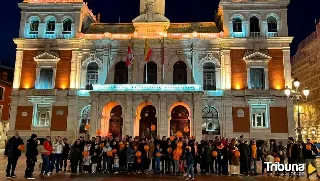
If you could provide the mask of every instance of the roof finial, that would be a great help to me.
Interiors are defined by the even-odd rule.
[[[98,13],[97,18],[97,22],[100,23],[100,17],[101,17],[100,13]]]

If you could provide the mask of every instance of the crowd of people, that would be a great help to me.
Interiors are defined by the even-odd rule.
[[[193,180],[195,174],[238,175],[258,175],[257,165],[257,161],[261,160],[262,165],[260,174],[281,176],[286,176],[286,171],[283,172],[266,170],[266,162],[274,162],[284,163],[286,159],[289,164],[305,163],[307,165],[312,164],[316,169],[316,157],[318,150],[314,144],[308,139],[306,143],[296,143],[292,137],[288,138],[288,144],[283,146],[281,142],[278,143],[273,139],[265,141],[260,147],[254,139],[247,142],[243,136],[238,139],[234,138],[230,139],[217,137],[213,140],[206,139],[198,143],[194,137],[166,136],[153,138],[137,137],[126,136],[122,138],[104,137],[98,136],[94,137],[90,140],[85,140],[83,136],[78,139],[70,146],[66,138],[56,137],[53,141],[49,135],[44,141],[37,141],[37,135],[33,134],[27,142],[26,150],[27,166],[25,173],[26,179],[34,179],[33,174],[34,168],[37,161],[37,156],[41,155],[42,160],[41,177],[49,177],[55,169],[56,173],[62,172],[66,172],[70,162],[71,173],[82,173],[87,174],[92,173],[119,174],[117,173],[136,174],[161,174],[184,175],[187,180]],[[17,131],[14,136],[8,140],[5,151],[5,156],[8,157],[7,178],[12,178],[16,177],[14,172],[17,161],[21,154],[24,144]],[[289,170],[288,177],[299,176],[299,174]],[[310,173],[306,173],[308,178]]]

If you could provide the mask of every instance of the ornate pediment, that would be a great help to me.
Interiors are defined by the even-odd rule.
[[[262,50],[256,51],[258,50],[254,50],[252,51],[247,51],[245,54],[243,59],[247,62],[268,62],[272,57],[268,56],[266,51],[260,51]]]
[[[42,53],[37,53],[39,54],[35,57],[34,58],[35,60],[39,59],[38,60],[40,59],[53,60],[51,59],[60,60],[59,56],[55,53],[53,52],[40,52]]]
[[[200,64],[202,68],[204,64],[209,62],[214,63],[216,67],[220,67],[220,54],[216,52],[211,51],[207,51],[206,54],[206,56],[199,60],[199,66]]]

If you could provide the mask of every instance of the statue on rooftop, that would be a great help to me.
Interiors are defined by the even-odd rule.
[[[155,4],[156,4],[158,0],[146,0],[145,3],[145,8],[146,6],[144,13],[133,20],[133,22],[169,22],[170,20],[166,18],[166,17],[155,11]]]

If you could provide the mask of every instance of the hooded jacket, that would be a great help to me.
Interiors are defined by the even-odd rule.
[[[37,157],[37,156],[39,153],[37,147],[38,143],[37,145],[37,141],[34,140],[34,137],[31,137],[31,138],[27,140],[27,144],[26,157],[29,158],[33,158]]]

